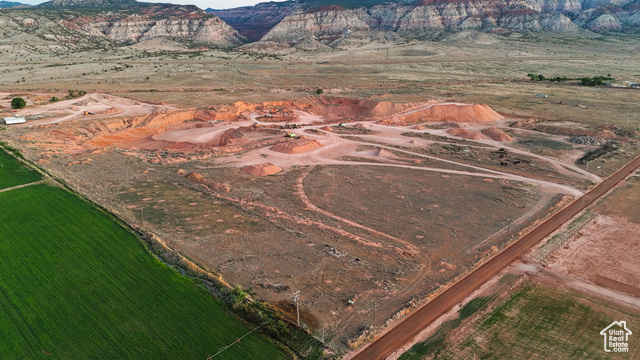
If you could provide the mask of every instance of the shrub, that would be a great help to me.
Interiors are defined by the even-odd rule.
[[[25,100],[24,99],[20,97],[15,97],[17,98],[12,99],[11,103],[11,107],[14,109],[23,109],[25,108],[27,104]]]

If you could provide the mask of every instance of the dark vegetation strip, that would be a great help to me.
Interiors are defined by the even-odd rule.
[[[0,212],[0,294],[3,314],[0,318],[0,357],[4,359],[39,358],[72,359],[95,358],[139,359],[143,358],[191,359],[206,358],[252,329],[228,313],[225,304],[209,295],[206,290],[153,258],[132,233],[86,202],[62,189],[47,185],[36,185],[0,194],[0,204],[11,212]],[[278,358],[284,353],[258,333],[243,338],[243,343],[233,347],[217,357],[228,359],[259,359],[265,356]]]
[[[59,185],[79,201],[86,204],[98,214],[109,220],[116,226],[129,233],[129,237],[143,239],[143,243],[137,242],[147,250],[146,255],[155,260],[149,251],[171,265],[186,266],[187,281],[194,282],[203,285],[200,291],[215,295],[227,313],[234,313],[255,326],[263,325],[260,332],[281,342],[277,345],[281,348],[279,358],[290,358],[292,353],[307,359],[314,359],[323,357],[323,345],[304,331],[290,322],[283,321],[281,315],[271,306],[267,303],[253,300],[239,287],[231,288],[216,275],[200,268],[190,262],[188,264],[177,260],[188,260],[162,243],[156,236],[139,229],[135,229],[123,222],[107,209],[91,201],[81,194],[77,192],[62,180],[54,177],[44,169],[41,168],[24,158],[20,152],[6,143],[0,143],[0,153],[5,153],[1,150],[7,150],[19,158],[36,173],[40,173],[55,180],[54,184]],[[3,353],[0,346],[0,359]],[[164,265],[167,270],[174,271]],[[0,198],[0,208],[3,202]]]

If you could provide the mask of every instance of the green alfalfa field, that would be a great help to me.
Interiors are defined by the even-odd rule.
[[[136,236],[109,216],[70,192],[50,185],[40,184],[0,193],[0,308],[0,359],[206,359],[253,329],[228,313],[224,304],[213,298],[196,283],[161,263],[150,254]],[[285,355],[279,348],[257,332],[253,332],[220,354],[214,359],[278,359]]]
[[[34,170],[24,167],[16,158],[0,149],[0,190],[41,180],[41,176]]]

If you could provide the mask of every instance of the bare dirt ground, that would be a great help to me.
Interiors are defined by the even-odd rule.
[[[583,228],[577,235],[577,239],[570,242],[566,248],[559,249],[548,261],[550,269],[572,275],[595,284],[634,295],[640,296],[639,280],[640,276],[640,270],[637,265],[637,261],[640,242],[640,224],[632,222],[623,217],[617,217],[598,215],[592,222]]]
[[[29,102],[35,102],[38,106],[20,110],[17,112],[23,116],[34,119],[28,122],[30,126],[52,124],[73,120],[77,121],[114,118],[144,115],[157,111],[172,109],[168,106],[140,102],[133,100],[106,94],[90,94],[82,97],[54,102],[49,102],[48,94],[29,93],[21,94],[0,93],[0,106],[8,108],[12,98],[20,96]],[[59,97],[64,99],[63,95]]]
[[[637,251],[640,240],[640,224],[638,213],[640,204],[637,200],[640,189],[639,177],[631,176],[608,196],[592,208],[596,216],[568,240],[566,244],[553,253],[547,260],[548,270],[558,277],[565,278],[576,287],[589,287],[600,293],[605,294],[611,301],[640,306],[640,301],[631,301],[629,297],[640,297],[640,289],[639,285],[640,273],[637,264]]]
[[[115,209],[121,216],[155,232],[177,250],[207,268],[222,274],[229,281],[254,290],[262,298],[276,303],[287,300],[293,290],[302,290],[304,309],[323,321],[337,348],[343,346],[374,322],[370,311],[374,303],[380,323],[415,304],[509,242],[521,230],[570,197],[582,194],[587,178],[597,183],[599,177],[561,159],[533,153],[484,136],[477,140],[463,140],[472,155],[479,150],[489,154],[485,161],[462,161],[459,157],[426,151],[439,143],[406,133],[436,137],[443,146],[458,140],[445,129],[464,126],[480,133],[485,129],[509,129],[510,122],[484,105],[445,102],[397,103],[328,97],[315,97],[292,101],[223,105],[208,108],[177,110],[146,107],[148,114],[94,119],[53,118],[40,125],[33,123],[11,129],[39,163],[62,173],[64,178],[81,187],[93,187],[93,196]],[[534,159],[549,170],[524,171],[528,165],[501,167],[499,155],[507,152]],[[98,100],[117,101],[115,97],[93,94],[57,106],[89,106],[97,112]],[[264,173],[245,170],[249,166],[275,167],[278,171]],[[121,112],[141,105],[124,101]],[[30,111],[52,111],[51,104]]]
[[[636,324],[640,310],[640,291],[638,284],[640,273],[637,265],[640,225],[637,220],[638,204],[636,200],[640,187],[637,176],[632,175],[587,212],[570,222],[547,241],[543,241],[528,254],[498,275],[419,335],[407,346],[390,357],[408,359],[470,358],[474,356],[497,358],[506,358],[517,354],[518,358],[583,358],[587,359],[635,358],[640,351],[637,340],[630,341],[630,353],[610,355],[603,351],[599,331],[613,320],[620,319]],[[462,312],[458,313],[463,305],[486,298],[470,319],[459,321]],[[562,328],[569,332],[570,336],[555,335],[548,337],[557,321],[562,322]],[[540,261],[540,254],[554,242],[558,248]],[[495,284],[506,282],[514,285],[500,290]],[[527,331],[515,337],[508,335],[514,332]],[[579,343],[579,353],[571,349]],[[505,325],[510,328],[511,332],[504,332]]]
[[[318,337],[324,322],[328,347],[341,354],[368,341],[372,325],[391,324],[474,264],[492,254],[526,228],[609,175],[638,152],[636,106],[640,91],[597,88],[522,80],[529,71],[551,76],[595,76],[605,69],[617,78],[639,82],[637,45],[634,39],[613,39],[598,48],[607,54],[595,53],[592,39],[570,43],[556,38],[533,42],[507,38],[492,44],[413,42],[392,45],[375,43],[327,52],[289,51],[272,56],[240,51],[166,52],[125,48],[60,55],[32,54],[29,61],[0,53],[0,112],[10,115],[9,102],[14,95],[26,98],[29,106],[19,113],[33,118],[24,126],[0,128],[0,139],[18,147],[26,156],[131,223],[159,235],[179,252],[266,300],[281,304],[289,302],[294,291],[301,290],[302,310],[318,319],[308,324]],[[621,148],[580,166],[575,161],[599,146],[568,141],[578,134],[617,142]],[[51,96],[63,99],[72,88],[89,91],[87,96],[49,104]],[[398,48],[386,59],[389,46]],[[512,125],[533,119],[523,127]]]

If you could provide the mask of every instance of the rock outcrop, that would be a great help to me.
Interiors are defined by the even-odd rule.
[[[265,3],[254,6],[227,10],[208,10],[226,20],[243,34],[254,40],[262,33],[262,42],[286,42],[293,45],[306,44],[313,40],[330,46],[338,39],[361,31],[392,32],[407,37],[422,36],[445,31],[479,30],[501,34],[512,32],[538,32],[577,33],[582,31],[639,33],[640,0],[423,0],[419,1],[390,1],[367,7],[361,6],[344,7],[332,5],[331,1],[322,1],[327,6],[311,7],[319,2],[301,1],[288,1],[280,3]],[[355,1],[352,5],[363,3]]]
[[[230,25],[246,38],[250,41],[258,41],[271,29],[283,20],[287,16],[291,15],[299,9],[299,4],[290,1],[284,2],[276,2],[262,3],[258,4],[253,7],[243,7],[230,10],[221,10],[207,9],[207,12],[214,14]]]
[[[63,24],[68,28],[78,30],[97,37],[105,37],[113,41],[124,43],[133,43],[160,37],[182,40],[186,40],[202,44],[224,47],[230,47],[242,44],[245,40],[238,32],[215,15],[207,14],[203,11],[193,6],[154,5],[147,8],[140,14],[136,14],[112,12],[90,16],[80,16],[64,19]]]
[[[18,10],[13,10],[5,15],[11,19],[9,23],[0,21],[0,30],[9,30],[36,35],[43,39],[72,47],[111,43],[131,44],[156,38],[163,38],[218,47],[231,47],[243,44],[247,40],[230,26],[213,14],[209,14],[195,6],[166,4],[144,3],[133,0],[53,0],[37,6]]]
[[[56,52],[59,47],[66,48],[118,44],[128,45],[159,38],[218,47],[235,47],[251,41],[253,49],[294,46],[301,49],[310,50],[344,47],[363,41],[382,42],[397,42],[407,38],[426,38],[487,43],[499,41],[493,38],[500,34],[536,32],[550,32],[566,34],[615,33],[640,34],[640,0],[400,0],[390,1],[364,0],[342,1],[304,0],[262,3],[255,6],[224,10],[202,10],[195,6],[139,2],[134,0],[52,0],[37,6],[3,11],[0,15],[0,31],[13,34],[22,32],[26,37],[37,36],[34,40]],[[4,6],[15,6],[14,2],[0,2]],[[485,37],[479,36],[478,32],[486,33]]]

